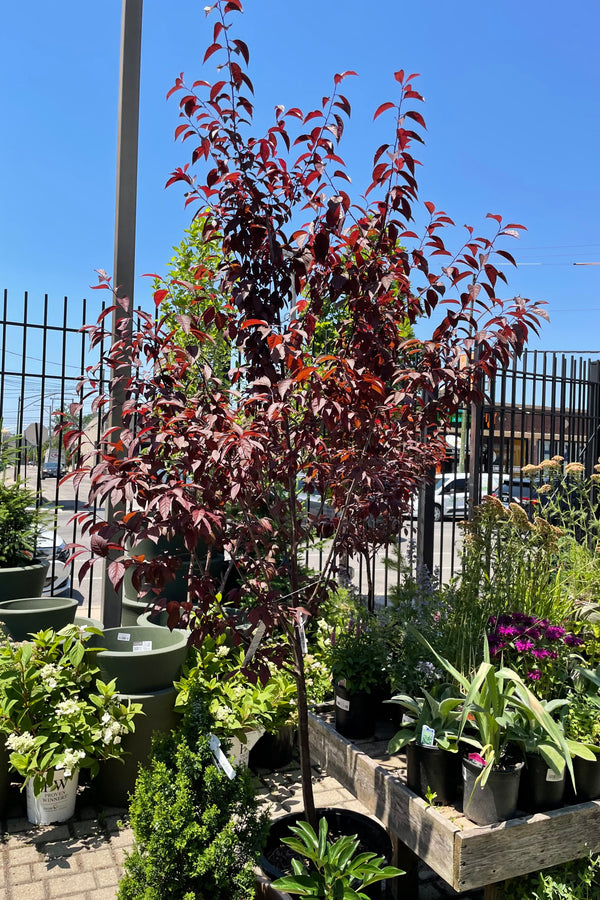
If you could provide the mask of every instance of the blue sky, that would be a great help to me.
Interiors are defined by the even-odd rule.
[[[431,200],[458,222],[485,228],[485,213],[492,212],[529,227],[523,238],[508,245],[522,265],[510,274],[508,297],[517,294],[547,301],[551,322],[530,346],[543,349],[600,351],[600,266],[573,266],[573,262],[600,262],[600,173],[599,56],[600,8],[596,0],[584,0],[567,6],[554,0],[486,3],[423,2],[336,0],[245,0],[245,14],[236,18],[235,31],[251,47],[250,76],[255,84],[258,126],[268,127],[275,104],[311,109],[329,92],[334,73],[354,68],[359,75],[343,84],[354,111],[341,146],[358,196],[367,185],[373,152],[386,136],[384,116],[373,124],[373,111],[383,101],[396,99],[395,69],[421,73],[418,86],[427,101],[422,110],[428,126],[420,176],[421,200]],[[113,269],[113,249],[118,76],[121,0],[6,3],[2,14],[0,188],[0,284],[15,301],[27,289],[34,308],[46,291],[53,302],[90,296],[96,268]],[[214,20],[203,15],[204,0],[144,0],[138,206],[137,273],[163,271],[192,214],[183,207],[182,187],[163,188],[171,171],[188,160],[188,145],[173,142],[173,132],[178,123],[176,99],[164,100],[177,75],[214,80],[214,61],[201,65]],[[135,300],[143,304],[149,296],[149,285],[139,277]]]

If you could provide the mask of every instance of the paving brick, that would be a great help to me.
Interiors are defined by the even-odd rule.
[[[75,857],[67,858],[63,857],[36,863],[32,867],[34,879],[52,879],[69,874],[77,873],[79,870],[79,862]]]
[[[46,900],[47,896],[44,882],[36,881],[28,884],[19,885],[17,889],[12,891],[12,893],[14,900]]]
[[[115,900],[116,896],[116,888],[108,887],[104,887],[88,892],[85,897],[85,900]]]
[[[39,861],[41,857],[39,852],[35,846],[15,842],[11,841],[6,845],[7,857],[10,861],[10,865],[20,866],[29,863],[34,863]]]
[[[121,873],[114,863],[112,868],[94,868],[94,874],[97,885],[100,887],[117,886]]]
[[[29,863],[25,865],[20,865],[16,866],[12,865],[8,868],[9,879],[11,884],[17,884],[30,882],[32,879],[32,867]]]
[[[96,885],[93,872],[85,872],[77,874],[72,874],[53,880],[49,882],[49,896],[52,898],[61,898],[75,896],[81,899],[85,894],[85,892],[96,888]]]
[[[109,846],[105,848],[94,848],[86,850],[78,855],[78,861],[82,870],[87,871],[106,867],[114,865],[114,858]]]

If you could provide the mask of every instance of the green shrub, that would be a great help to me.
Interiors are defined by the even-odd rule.
[[[528,875],[506,881],[500,889],[499,900],[596,900],[600,894],[600,856],[581,859]]]
[[[214,726],[193,692],[181,727],[173,735],[154,738],[151,768],[140,770],[130,808],[131,823],[135,838],[134,848],[125,860],[125,874],[119,885],[118,900],[251,900],[255,894],[254,866],[262,849],[267,826],[267,815],[259,812],[250,772],[244,767],[238,767],[232,780],[216,765],[209,743],[209,734]]]

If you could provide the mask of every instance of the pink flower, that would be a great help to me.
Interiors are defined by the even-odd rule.
[[[559,626],[548,626],[545,631],[545,637],[549,640],[558,640],[565,635],[565,629]]]
[[[532,655],[538,659],[542,659],[546,658],[550,656],[550,651],[544,648],[540,649],[536,649],[532,650]]]
[[[579,646],[583,644],[583,639],[573,634],[566,634],[563,642],[569,646]]]
[[[541,674],[540,670],[538,669],[534,669],[527,673],[527,678],[533,681],[537,681],[540,680]]]
[[[480,754],[476,753],[472,753],[468,755],[468,759],[479,764],[484,767],[487,765],[486,761]]]
[[[516,649],[520,652],[525,652],[532,649],[534,645],[532,641],[525,639],[517,639],[514,645]]]

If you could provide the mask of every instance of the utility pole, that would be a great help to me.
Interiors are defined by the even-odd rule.
[[[143,0],[122,0],[121,41],[118,128],[116,202],[113,283],[120,297],[128,297],[132,311],[134,290],[138,148],[142,17]],[[122,426],[122,409],[126,393],[126,384],[131,371],[130,359],[124,358],[111,395],[111,410],[109,414],[109,428]],[[119,626],[121,617],[121,592],[115,592],[108,576],[109,557],[105,564],[102,603],[103,623],[108,627]],[[128,314],[118,307],[113,314],[112,329],[113,339],[125,337],[120,330],[120,320]],[[107,501],[107,520],[114,519],[116,514],[124,512],[124,505],[114,505]]]

